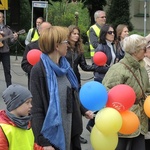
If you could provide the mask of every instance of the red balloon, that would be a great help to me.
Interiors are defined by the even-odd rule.
[[[119,111],[124,111],[128,109],[135,103],[136,95],[133,89],[134,88],[132,88],[129,86],[124,84],[120,84],[120,85],[115,86],[111,89],[109,90],[108,95],[108,100],[106,105],[107,107],[111,107]]]
[[[96,52],[93,57],[93,60],[96,65],[100,66],[104,66],[105,65],[107,61],[107,57],[105,53],[101,52]]]
[[[39,50],[37,49],[34,49],[30,50],[27,54],[27,58],[28,62],[32,65],[35,65],[40,59],[40,55],[43,53]]]

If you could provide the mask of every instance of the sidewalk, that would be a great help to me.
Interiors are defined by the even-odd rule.
[[[15,84],[20,84],[26,87],[27,87],[27,77],[25,73],[22,69],[21,67],[21,63],[22,57],[20,56],[11,56],[11,67],[12,83]],[[5,84],[3,68],[1,62],[0,64],[0,109],[4,109],[5,107],[5,105],[2,98],[2,93],[6,88],[6,84]],[[88,143],[86,144],[81,144],[82,146],[82,150],[93,150],[90,143],[90,134],[85,128],[88,121],[88,120],[83,117],[83,129],[84,129],[82,134],[82,138],[83,137],[88,140]],[[86,79],[92,78],[93,74],[92,72],[88,72],[80,71],[81,73],[81,78]],[[87,59],[87,63],[90,64],[91,62],[90,58],[88,61]],[[82,84],[84,84],[84,82],[89,82],[87,81],[82,81]]]

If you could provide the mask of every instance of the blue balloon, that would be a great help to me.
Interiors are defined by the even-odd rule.
[[[108,98],[108,94],[106,89],[105,86],[100,83],[96,81],[92,81],[85,83],[81,88],[79,93],[79,97],[81,102],[84,107],[88,109],[88,110],[97,111],[101,109],[106,105]]]

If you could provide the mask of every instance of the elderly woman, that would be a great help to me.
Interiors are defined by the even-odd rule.
[[[145,99],[145,93],[150,93],[148,78],[148,76],[145,68],[144,65],[140,65],[142,64],[146,48],[147,42],[145,38],[139,35],[134,34],[130,36],[129,36],[124,39],[123,47],[125,51],[125,55],[123,59],[122,59],[117,63],[111,67],[110,68],[106,74],[102,82],[103,84],[107,89],[108,90],[119,84],[124,84],[128,85],[133,88],[136,94],[136,99],[135,104],[131,107],[131,111],[133,111],[138,117],[140,121],[140,126],[137,131],[132,134],[128,135],[119,134],[119,141],[116,150],[145,150],[145,141],[144,136],[148,131],[148,118],[145,114],[143,108],[143,103]]]
[[[32,106],[32,127],[35,138],[35,142],[39,145],[43,147],[44,150],[80,150],[81,148],[79,137],[82,132],[82,121],[79,103],[76,98],[76,94],[78,90],[78,82],[76,77],[70,65],[66,59],[65,56],[67,52],[68,43],[67,38],[68,33],[66,28],[57,26],[52,27],[44,30],[40,36],[39,40],[39,44],[40,48],[43,53],[41,56],[41,60],[32,68],[31,73],[31,83],[30,81],[31,88],[31,92],[33,96]]]

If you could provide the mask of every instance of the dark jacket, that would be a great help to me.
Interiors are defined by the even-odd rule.
[[[80,55],[77,51],[73,51],[69,49],[68,49],[67,53],[66,58],[70,64],[74,71],[77,77],[79,85],[81,86],[81,77],[78,67],[79,65],[83,71],[95,71],[95,66],[93,65],[87,65],[85,58],[83,53],[80,53]]]
[[[31,70],[33,66],[28,62],[27,57],[28,52],[33,49],[37,49],[40,50],[38,43],[38,40],[34,42],[32,42],[25,47],[25,52],[24,50],[23,58],[21,64],[22,69],[27,73],[30,74]]]
[[[120,60],[124,57],[125,53],[125,52],[122,48],[120,42],[119,42],[117,43],[116,44],[116,49],[118,56],[119,61]]]
[[[31,92],[33,96],[33,100],[32,103],[33,105],[31,113],[33,116],[31,123],[32,123],[33,132],[35,136],[35,142],[39,145],[43,146],[47,146],[51,145],[49,141],[43,137],[43,136],[40,132],[42,128],[43,122],[45,118],[48,109],[49,103],[49,95],[47,82],[45,69],[42,61],[40,61],[34,66],[31,72],[31,79],[30,84],[31,82]],[[72,113],[74,120],[75,118],[78,120],[75,120],[74,125],[72,128],[72,132],[75,136],[75,134],[79,134],[79,136],[82,132],[82,122],[81,118],[76,116],[77,112],[73,114]],[[81,112],[78,112],[78,114],[81,115]],[[32,80],[33,79],[34,77],[34,80]],[[75,110],[77,111],[77,109]]]
[[[33,65],[30,64],[27,59],[27,55],[30,50],[35,49],[40,50],[38,43],[38,39],[37,41],[32,42],[27,45],[26,46],[23,56],[21,64],[21,67],[23,70],[24,71],[28,74],[28,87],[30,90],[30,85],[29,87],[30,83],[30,73],[33,66]]]
[[[99,44],[97,48],[95,49],[95,53],[96,52],[100,51],[105,53],[107,57],[107,61],[105,66],[99,66],[95,72],[94,71],[94,76],[95,80],[100,82],[101,83],[106,73],[110,67],[111,62],[112,58],[111,50],[109,46],[106,44]],[[116,53],[116,58],[114,62],[115,63],[117,59],[118,56],[116,52],[115,51],[114,49],[115,55]]]
[[[2,37],[0,38],[6,38],[5,40],[1,41],[0,42],[0,46],[1,44],[0,49],[0,53],[8,53],[10,51],[9,44],[14,42],[15,40],[12,35],[13,35],[13,33],[10,28],[6,25],[4,25],[1,30],[2,31],[4,32],[4,35],[2,35],[0,34]],[[8,36],[10,38],[7,38]]]

